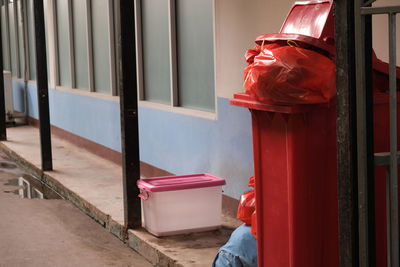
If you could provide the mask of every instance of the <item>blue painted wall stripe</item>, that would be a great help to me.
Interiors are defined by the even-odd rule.
[[[150,108],[139,107],[140,155],[142,161],[175,174],[186,174],[207,172],[225,178],[228,184],[224,187],[225,194],[237,198],[247,189],[248,178],[253,174],[252,141],[251,132],[251,116],[247,109],[231,106],[227,98],[218,98],[218,120],[214,121]],[[117,151],[121,152],[120,133],[120,116],[119,103],[58,90],[50,89],[49,94],[51,124],[72,133]],[[36,86],[28,85],[28,110],[31,117],[38,119]],[[15,110],[23,111],[23,83],[13,82]]]

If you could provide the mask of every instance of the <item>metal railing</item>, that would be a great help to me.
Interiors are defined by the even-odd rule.
[[[371,170],[368,156],[372,149],[369,139],[373,133],[373,129],[371,116],[372,101],[372,84],[368,72],[372,71],[372,47],[366,47],[366,45],[371,45],[371,16],[378,14],[387,14],[389,27],[389,98],[390,120],[390,152],[380,153],[373,154],[373,158],[374,166],[386,166],[387,172],[386,190],[387,204],[387,252],[388,266],[393,267],[399,267],[399,217],[398,194],[398,173],[399,153],[397,149],[397,112],[396,57],[396,14],[400,12],[400,6],[374,7],[370,7],[375,0],[364,1],[362,0],[355,0],[354,16],[355,22],[356,74],[357,120],[357,142],[358,164],[358,199],[359,231],[358,235],[359,239],[359,266],[374,266],[374,263],[370,261],[375,257],[374,253],[371,249],[374,237],[371,222],[374,207],[373,203],[374,197],[370,187],[373,185],[373,169]]]

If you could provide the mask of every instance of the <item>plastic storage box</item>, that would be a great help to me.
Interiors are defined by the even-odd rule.
[[[144,227],[151,233],[156,236],[164,236],[218,229],[221,224],[222,186],[226,184],[224,179],[207,174],[192,174],[194,175],[174,176],[169,176],[139,180],[137,184],[142,194],[138,196],[142,198],[143,216]]]

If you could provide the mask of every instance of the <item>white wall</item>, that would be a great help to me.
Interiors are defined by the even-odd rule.
[[[216,0],[215,20],[216,42],[216,77],[217,97],[231,98],[233,93],[242,91],[243,79],[243,71],[246,66],[244,55],[247,50],[255,45],[254,41],[256,37],[262,34],[279,32],[280,28],[290,9],[294,1],[292,0]]]
[[[292,0],[216,0],[216,8],[215,12],[216,20],[216,88],[218,97],[231,98],[233,93],[242,91],[243,79],[243,71],[246,66],[244,55],[247,49],[253,47],[255,38],[261,34],[278,32],[292,5],[296,1]],[[388,22],[387,15],[375,15],[373,18],[373,46],[378,57],[382,60],[388,62]],[[400,66],[400,15],[397,15],[397,65]],[[400,0],[379,0],[373,6],[392,5],[400,5]]]
[[[388,63],[389,43],[388,45],[388,15],[373,15],[373,47],[376,53],[378,58]],[[400,14],[398,14],[396,24],[396,32],[397,42],[396,40],[397,48],[397,55],[396,59],[397,63],[397,66],[400,66]],[[374,3],[374,6],[399,5],[400,5],[400,0],[381,0]]]
[[[55,18],[53,12],[54,4],[54,0],[45,0],[44,3],[45,15],[45,19],[47,34],[48,55],[49,69],[50,73],[48,73],[48,81],[50,88],[55,88],[57,80],[56,65],[57,64],[56,57],[57,53],[54,40],[56,39],[54,26],[55,24]]]

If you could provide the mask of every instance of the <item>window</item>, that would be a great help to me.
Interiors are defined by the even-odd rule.
[[[36,78],[35,40],[33,10],[33,0],[21,0],[7,1],[3,0],[1,7],[1,23],[3,54],[3,66],[5,70],[10,70],[13,77],[24,78],[25,76],[25,71],[28,79],[35,80]],[[25,46],[27,48],[27,52],[25,56]]]
[[[146,0],[142,2],[142,37],[143,69],[143,81],[145,88],[145,92],[144,96],[146,100],[167,104],[169,104],[171,100],[170,93],[171,89],[170,80],[170,70],[169,53],[170,49],[169,44],[169,26],[168,1],[162,0]]]
[[[79,88],[89,90],[89,76],[88,49],[87,26],[87,22],[86,1],[78,0],[73,0],[72,5],[73,17],[72,15],[73,23],[73,31],[74,49],[75,55],[74,60],[76,76],[76,87]]]
[[[213,22],[214,0],[136,0],[137,7],[138,41],[139,96],[141,100],[159,103],[173,107],[181,107],[214,112],[215,106],[214,71],[214,27]],[[118,12],[119,0],[55,0],[44,2],[49,5],[45,14],[52,13],[54,20],[47,21],[51,16],[45,16],[46,42],[54,42],[55,52],[55,69],[56,85],[115,95],[118,95],[118,75],[117,60],[119,56],[119,33]],[[13,76],[24,77],[25,60],[30,79],[36,79],[35,39],[33,5],[33,0],[14,0],[1,8],[2,34],[4,57],[4,66],[12,71]],[[48,33],[48,23],[54,23],[54,36]],[[24,54],[24,47],[28,48],[28,58]],[[47,50],[47,58],[49,63],[49,54]],[[21,7],[26,7],[26,13]]]
[[[16,30],[18,46],[19,62],[19,72],[18,77],[22,78],[24,77],[25,69],[24,45],[25,38],[24,34],[25,34],[24,24],[26,19],[22,11],[22,5],[25,3],[21,3],[25,0],[14,1],[14,8],[17,11],[13,14],[16,14]]]
[[[176,0],[177,51],[178,82],[179,94],[179,104],[184,107],[212,110],[214,109],[214,83],[213,24],[213,0]]]
[[[111,80],[110,47],[111,42],[110,39],[110,25],[109,20],[111,19],[109,10],[110,8],[109,3],[111,2],[108,0],[96,0],[91,2],[92,4],[92,25],[93,47],[93,55],[94,77],[94,83],[95,91],[107,93],[111,93]]]
[[[59,73],[58,82],[59,85],[68,87],[72,87],[72,73],[71,68],[72,66],[70,50],[70,45],[69,14],[69,0],[56,0],[56,8],[57,14],[56,18],[57,30],[57,37],[58,59],[58,69]]]
[[[10,52],[11,64],[11,68],[12,76],[20,77],[19,64],[18,36],[17,19],[16,4],[15,2],[11,3],[11,1],[8,5],[8,14],[9,22],[8,20],[9,28]]]
[[[72,88],[76,88],[116,95],[118,92],[116,78],[118,74],[116,64],[118,42],[115,37],[115,32],[120,31],[115,19],[118,9],[118,0],[50,0],[44,1],[45,9],[45,22],[47,65],[48,74],[50,74],[49,59],[49,40],[54,44],[56,54],[55,59],[55,66],[56,80],[56,85]],[[13,77],[24,78],[26,60],[28,78],[32,81],[36,79],[35,25],[34,20],[33,0],[1,0],[1,38],[3,45],[3,63],[4,69],[11,70]],[[54,35],[49,34],[48,22],[53,23]],[[49,17],[49,13],[53,14],[53,20],[48,21]],[[25,58],[25,46],[28,52]]]
[[[10,70],[9,53],[9,46],[8,42],[9,38],[8,25],[8,17],[7,19],[8,13],[8,6],[5,5],[3,0],[1,6],[1,29],[2,37],[1,35],[2,41],[3,63],[3,66],[4,70]]]
[[[35,40],[35,30],[34,25],[35,27],[34,21],[33,4],[33,0],[27,0],[27,7],[26,11],[27,15],[28,38],[29,54],[29,68],[30,80],[36,80],[36,61]]]
[[[214,0],[136,0],[136,12],[138,52],[138,72],[140,99],[170,105],[174,107],[182,107],[207,111],[215,111],[214,66],[214,26],[213,22]]]
[[[55,10],[57,17],[57,38],[58,64],[59,80],[58,85],[115,95],[117,94],[116,85],[116,81],[114,23],[114,3],[118,1],[108,0],[57,0]]]

